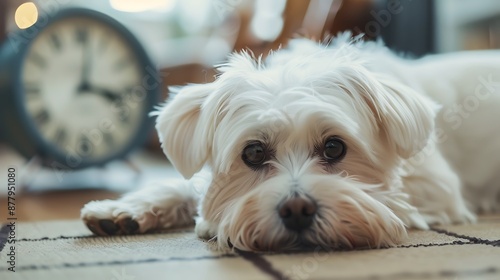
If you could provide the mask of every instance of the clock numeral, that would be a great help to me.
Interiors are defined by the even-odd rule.
[[[119,112],[119,121],[124,124],[129,123],[129,110],[127,109],[125,110],[123,110]]]
[[[62,44],[60,39],[59,36],[54,33],[53,32],[50,36],[50,40],[52,45],[55,50],[60,51],[62,47]]]
[[[117,115],[117,119],[122,123],[127,123],[129,122],[130,108],[124,102],[120,101],[116,102],[115,101],[112,105],[111,111]]]
[[[38,126],[42,126],[48,122],[50,118],[50,116],[47,110],[43,109],[42,110],[35,114],[34,116],[35,122],[36,122]]]
[[[51,139],[59,146],[63,146],[67,138],[67,134],[66,130],[60,127],[56,130],[56,131],[53,138]]]
[[[105,52],[109,44],[110,33],[105,33],[100,41],[99,46],[101,52]]]
[[[24,84],[25,93],[28,95],[32,96],[37,95],[40,93],[40,85],[37,83],[32,82],[28,82]]]
[[[129,98],[135,94],[135,91],[137,86],[127,86],[123,91],[123,96]]]
[[[125,98],[130,102],[136,106],[140,104],[140,103],[144,103],[145,99],[147,95],[147,92],[145,88],[141,86],[131,86],[125,88],[122,95]]]
[[[120,59],[115,63],[113,68],[117,71],[121,70],[125,68],[131,64],[130,58],[126,57],[124,57]]]
[[[82,44],[86,44],[88,37],[88,33],[87,29],[80,27],[79,26],[76,30],[76,38],[77,42],[81,43]]]
[[[39,54],[34,52],[29,55],[28,60],[30,61],[40,68],[45,68],[46,66],[46,60]]]
[[[87,137],[83,136],[78,140],[77,147],[77,152],[80,156],[84,157],[89,156],[91,155],[93,151],[93,147],[92,143]]]
[[[112,146],[114,145],[114,141],[113,137],[111,133],[103,133],[103,137],[104,141],[105,142],[107,146]]]

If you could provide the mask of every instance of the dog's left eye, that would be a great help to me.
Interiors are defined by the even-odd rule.
[[[243,150],[242,157],[243,161],[250,167],[257,167],[261,165],[266,161],[267,157],[267,155],[266,150],[264,146],[261,142],[252,142],[247,145]]]
[[[343,140],[337,137],[331,137],[325,141],[323,152],[323,157],[327,160],[332,162],[341,160],[345,155],[347,150],[345,144]]]

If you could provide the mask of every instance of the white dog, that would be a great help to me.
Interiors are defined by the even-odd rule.
[[[403,60],[378,43],[351,41],[348,33],[335,38],[328,46],[303,39],[292,40],[287,48],[271,53],[265,61],[245,52],[232,55],[227,63],[219,67],[221,74],[214,83],[183,86],[167,105],[159,109],[156,127],[165,153],[176,168],[186,179],[140,189],[117,200],[90,202],[82,210],[82,219],[93,232],[100,235],[127,234],[196,223],[195,231],[200,238],[217,240],[219,246],[258,251],[295,249],[304,246],[319,246],[338,248],[392,246],[405,239],[407,228],[429,229],[429,225],[472,222],[477,211],[498,211],[500,207],[500,106],[500,54],[492,51],[438,55],[416,60]]]

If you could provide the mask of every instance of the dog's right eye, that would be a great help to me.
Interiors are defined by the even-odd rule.
[[[250,167],[255,168],[263,164],[267,159],[267,155],[265,147],[261,142],[252,142],[247,145],[243,150],[242,157],[243,161]]]
[[[346,146],[343,140],[338,137],[331,137],[325,142],[323,150],[323,156],[328,162],[332,163],[340,160],[343,159],[346,154]]]

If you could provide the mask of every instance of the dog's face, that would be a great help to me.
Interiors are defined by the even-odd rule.
[[[222,73],[214,83],[185,86],[159,114],[157,126],[165,153],[184,177],[189,178],[205,165],[209,165],[213,173],[213,181],[202,202],[202,213],[205,219],[219,224],[217,238],[222,247],[229,242],[237,248],[245,250],[280,250],[312,245],[332,247],[379,246],[394,244],[405,235],[405,225],[390,208],[398,189],[398,167],[402,158],[408,158],[424,146],[433,128],[434,109],[432,104],[408,88],[390,79],[370,72],[363,64],[362,58],[349,52],[349,47],[325,49],[308,42],[298,42],[299,48],[274,52],[265,64],[245,54],[236,55],[221,69]]]

